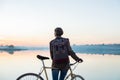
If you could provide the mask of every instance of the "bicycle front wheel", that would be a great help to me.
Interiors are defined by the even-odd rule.
[[[85,80],[82,76],[78,75],[75,75],[74,73],[74,77],[71,78],[71,80]]]
[[[33,73],[28,73],[24,74],[18,77],[16,80],[44,80],[42,77],[37,74]]]

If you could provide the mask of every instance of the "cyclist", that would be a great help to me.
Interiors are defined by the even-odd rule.
[[[72,49],[70,45],[69,39],[67,38],[60,37],[63,35],[63,31],[62,28],[58,27],[54,29],[55,33],[54,31],[55,39],[51,40],[50,43],[50,54],[52,61],[52,74],[53,80],[64,80],[65,77],[70,66],[69,65],[70,61],[69,60],[69,54],[75,61],[79,62],[83,62],[84,61],[75,54],[75,53]],[[60,75],[58,78],[59,73]],[[56,68],[58,69],[55,69]]]

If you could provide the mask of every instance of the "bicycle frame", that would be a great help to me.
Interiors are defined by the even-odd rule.
[[[51,67],[46,67],[43,59],[42,61],[41,59],[43,66],[40,71],[39,74],[40,76],[44,71],[46,78],[46,80],[48,80],[48,77],[46,69],[54,69]],[[68,76],[74,77],[73,70],[71,69],[71,65],[69,69],[70,71],[70,72],[65,78],[65,80],[66,80],[70,77]],[[57,68],[56,67],[56,69],[57,69]]]
[[[44,61],[45,60],[50,59],[48,57],[44,57],[44,56],[37,55],[37,58],[41,60],[42,62],[42,66],[40,70],[39,74],[33,73],[25,73],[18,77],[17,80],[19,80],[23,79],[21,80],[25,79],[23,80],[27,79],[27,80],[33,78],[31,79],[39,80],[43,80],[45,79],[41,75],[44,71],[46,79],[45,80],[49,80],[48,79],[47,70],[45,69],[57,69],[59,68],[46,67]],[[75,63],[77,63],[79,62],[76,62],[72,64],[68,64],[70,65],[69,71],[70,69],[69,74],[68,72],[64,80],[68,80],[69,78],[69,77],[73,80],[76,79],[81,80],[85,80],[81,75],[77,75],[73,73],[73,70],[76,68],[78,64]],[[72,67],[70,66],[74,65],[75,64],[76,64],[72,69]],[[72,77],[70,77],[70,76],[71,76]],[[30,78],[30,77],[31,77],[32,78]]]
[[[43,65],[43,66],[39,74],[40,75],[44,72],[45,72],[46,80],[48,80],[48,77],[46,69],[53,69],[50,67],[46,67],[43,60],[41,60]]]

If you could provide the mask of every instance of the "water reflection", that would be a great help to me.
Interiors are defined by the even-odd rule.
[[[38,73],[42,65],[41,61],[38,59],[36,57],[37,54],[41,54],[39,55],[50,57],[49,51],[47,50],[35,50],[31,51],[28,50],[24,51],[15,51],[14,54],[11,55],[5,52],[2,52],[2,54],[0,54],[0,80],[14,80],[20,75],[27,72],[33,72]],[[119,77],[120,71],[120,56],[116,55],[104,55],[104,56],[96,54],[97,55],[86,54],[82,54],[78,53],[76,54],[84,60],[84,62],[80,64],[79,64],[77,68],[74,72],[81,75],[87,80],[120,80],[120,75]],[[47,66],[51,66],[51,60],[46,60],[45,63]],[[51,75],[51,70],[48,70],[49,79],[52,80]],[[72,59],[69,60],[73,61]]]
[[[10,54],[14,54],[14,52],[19,51],[23,51],[21,50],[0,50],[0,53],[2,53],[6,52]]]
[[[1,53],[6,52],[10,53],[8,54],[13,54],[15,51],[28,50],[27,48],[17,46],[11,45],[4,45],[6,46],[1,45],[0,47],[0,51]]]
[[[7,46],[0,46],[0,53],[2,53],[6,52],[10,54],[14,54],[14,52],[19,51],[27,51],[25,50],[31,51],[36,50],[34,51],[39,50],[48,50],[48,47],[34,47],[28,46],[30,47],[22,46],[16,46],[11,45]]]

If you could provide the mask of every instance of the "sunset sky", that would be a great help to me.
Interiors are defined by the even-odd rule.
[[[64,33],[63,37],[66,37],[70,39],[71,44],[99,44],[103,43],[107,44],[120,43],[120,0],[0,0],[0,45],[5,45],[9,44],[31,46],[48,46],[50,41],[54,38],[54,28],[58,27],[62,27],[64,31]]]

